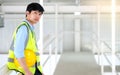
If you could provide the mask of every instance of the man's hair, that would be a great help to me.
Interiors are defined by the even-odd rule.
[[[27,6],[26,11],[32,12],[30,11],[36,11],[36,10],[43,13],[44,12],[44,8],[38,3],[34,3],[36,2],[32,3],[31,3]]]

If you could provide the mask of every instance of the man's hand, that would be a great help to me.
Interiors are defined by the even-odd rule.
[[[44,75],[44,73],[41,74]]]
[[[25,71],[25,75],[35,75],[30,72],[28,67],[25,62],[25,58],[19,58],[17,59],[20,65],[23,69]]]
[[[33,75],[30,71],[26,71],[25,74],[26,75]]]

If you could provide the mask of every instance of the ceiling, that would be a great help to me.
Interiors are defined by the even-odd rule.
[[[74,4],[77,5],[75,4],[79,5],[77,4],[82,5],[94,5],[98,4],[103,5],[110,5],[112,0],[43,0],[44,2],[44,4],[63,4],[67,5],[70,4],[68,5],[72,4],[72,5]],[[25,4],[25,5],[31,2],[39,2],[39,0],[0,0],[0,4],[10,4],[21,5]],[[116,4],[119,5],[120,5],[120,0],[116,0]]]
[[[101,5],[102,8],[100,8],[104,11],[111,11],[109,10],[105,10],[107,9],[107,6],[109,6],[109,9],[110,9],[111,3],[112,5],[111,1],[113,0],[43,0],[44,4],[43,2],[44,6],[46,6],[46,11],[49,13],[56,11],[55,10],[54,8],[55,4],[59,4],[60,8],[59,6],[59,12],[66,13],[73,13],[75,11],[86,11],[84,12],[92,11],[92,13],[95,9],[94,7],[98,6],[96,5]],[[16,10],[16,13],[21,12],[25,11],[24,10],[22,6],[22,8],[18,7],[21,5],[25,6],[30,3],[33,2],[38,2],[41,0],[0,0],[0,5],[6,6],[4,10],[5,11],[11,13],[15,12]],[[120,8],[120,4],[120,0],[116,0],[116,5],[118,5],[119,7],[117,8]],[[14,10],[12,10],[8,8],[11,6],[15,6],[10,8],[14,8]],[[81,8],[77,8],[76,6],[79,6],[77,5],[81,6]],[[16,9],[16,7],[21,9],[17,10],[19,9]],[[0,8],[0,11],[2,11],[2,8]],[[72,7],[72,11],[71,9]],[[8,10],[9,9],[9,12]]]

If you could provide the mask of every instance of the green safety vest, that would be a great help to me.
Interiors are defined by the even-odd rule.
[[[36,57],[36,61],[37,59],[36,64],[37,62],[37,67],[42,74],[42,68],[40,64],[40,59],[39,55],[40,55],[38,51],[38,49],[36,43],[36,39],[33,31],[31,30],[29,25],[27,24],[29,23],[23,22],[17,27],[17,28],[14,33],[13,36],[13,41],[9,50],[8,60],[7,65],[10,70],[15,70],[20,72],[24,74],[25,73],[23,69],[19,67],[16,66],[14,62],[15,57],[14,50],[15,45],[14,42],[15,44],[16,33],[19,28],[24,25],[25,26],[27,27],[28,35],[29,33],[27,40],[26,38],[26,43],[25,50],[29,49],[27,50],[33,50],[34,53],[35,51]],[[34,74],[36,69],[35,66],[35,65],[31,67],[29,67],[29,70]]]

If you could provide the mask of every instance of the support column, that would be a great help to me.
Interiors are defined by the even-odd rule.
[[[74,38],[75,42],[75,47],[74,45],[75,49],[75,52],[80,52],[80,19],[75,19],[74,25],[75,25],[74,29],[75,33],[75,40]]]
[[[40,29],[39,36],[39,42],[38,40],[40,52],[41,59],[43,58],[43,16],[42,16],[39,23],[39,31]],[[39,0],[39,2],[43,7],[43,0]],[[41,63],[43,63],[42,60],[41,61]],[[43,66],[42,64],[40,65]]]
[[[101,62],[99,58],[100,58],[100,51],[101,53],[100,48],[100,8],[101,10],[100,5],[98,5],[97,8],[97,40],[98,52],[98,62],[100,65],[100,61]]]
[[[58,53],[58,5],[56,3],[55,8],[55,48],[56,46],[55,51],[55,55],[56,59],[55,57],[55,63],[57,63],[58,55],[57,57]]]
[[[112,30],[111,28],[112,32],[111,38],[112,36],[111,40],[112,40],[111,44],[112,42],[112,75],[116,75],[116,71],[115,58],[115,40],[116,40],[115,36],[116,32],[115,31],[116,27],[115,29],[116,21],[115,23],[116,19],[115,20],[116,16],[116,7],[115,3],[116,5],[116,0],[112,0],[112,9],[111,7],[112,11],[111,9],[112,15],[111,14],[112,18],[112,28],[111,26]]]

